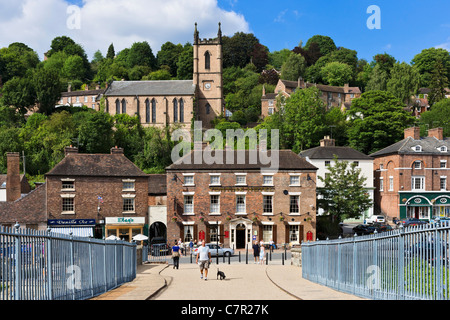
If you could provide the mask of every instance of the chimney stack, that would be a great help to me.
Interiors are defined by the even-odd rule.
[[[415,140],[420,140],[420,127],[409,127],[411,128],[406,128],[404,131],[404,139],[405,139],[409,137],[413,138]]]
[[[12,202],[18,200],[21,196],[20,168],[20,157],[18,151],[13,153],[7,153],[7,170],[6,193],[6,198],[7,202]]]
[[[77,154],[78,152],[78,148],[74,147],[72,145],[68,147],[65,147],[64,152],[65,150],[65,156],[67,156],[69,154]]]
[[[71,91],[72,86],[69,82],[67,92],[71,92]]]
[[[334,147],[335,145],[335,139],[330,139],[330,137],[329,136],[325,136],[324,139],[320,140],[320,146],[323,147]]]
[[[437,139],[438,140],[443,140],[444,138],[443,132],[443,128],[441,127],[437,128],[429,129],[428,132],[428,137],[433,137]]]
[[[111,154],[121,154],[123,155],[124,153],[124,149],[122,148],[120,148],[116,146],[112,148],[111,149]]]

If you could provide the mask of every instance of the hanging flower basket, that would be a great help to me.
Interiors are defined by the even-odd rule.
[[[173,221],[171,222],[177,222],[178,218],[177,220],[177,217],[173,217],[171,220]]]

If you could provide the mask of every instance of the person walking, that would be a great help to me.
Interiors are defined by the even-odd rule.
[[[252,247],[253,248],[254,258],[254,262],[255,264],[259,263],[259,259],[260,249],[257,241],[254,241],[254,243]]]
[[[209,247],[205,246],[205,241],[203,240],[200,247],[198,248],[198,252],[196,258],[196,263],[199,265],[200,269],[201,277],[199,278],[203,279],[203,273],[205,273],[205,275],[204,279],[207,280],[208,270],[210,264],[212,260],[211,259],[211,254],[209,250]]]
[[[264,242],[262,241],[261,240],[260,244],[259,261],[262,266],[264,264],[265,256],[265,251]]]
[[[180,248],[176,240],[175,241],[174,245],[172,248],[172,253],[173,265],[173,269],[179,269],[180,250]]]

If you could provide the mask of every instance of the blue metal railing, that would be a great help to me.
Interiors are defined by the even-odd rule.
[[[307,280],[330,287],[337,290],[370,299],[389,300],[413,299],[450,300],[450,266],[449,262],[450,224],[445,223],[439,224],[431,224],[415,227],[401,228],[386,232],[364,236],[357,236],[349,238],[302,243],[302,276]]]
[[[20,229],[17,224],[14,228],[0,227],[0,300],[82,300],[91,298],[101,294],[132,280],[136,277],[137,264],[136,257],[136,244],[120,241],[110,241],[52,233],[50,229],[46,232],[26,229]]]

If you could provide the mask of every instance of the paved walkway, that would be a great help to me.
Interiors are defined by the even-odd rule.
[[[172,265],[162,264],[146,264],[138,266],[137,275],[135,280],[109,292],[92,299],[93,300],[365,300],[355,296],[339,292],[324,286],[313,283],[301,277],[301,268],[289,265],[260,265],[240,263],[230,264],[219,264],[219,269],[226,273],[226,279],[222,281],[216,279],[217,265],[213,263],[210,268],[210,273],[207,281],[200,279],[200,273],[196,264],[181,264],[179,269],[173,269]]]

